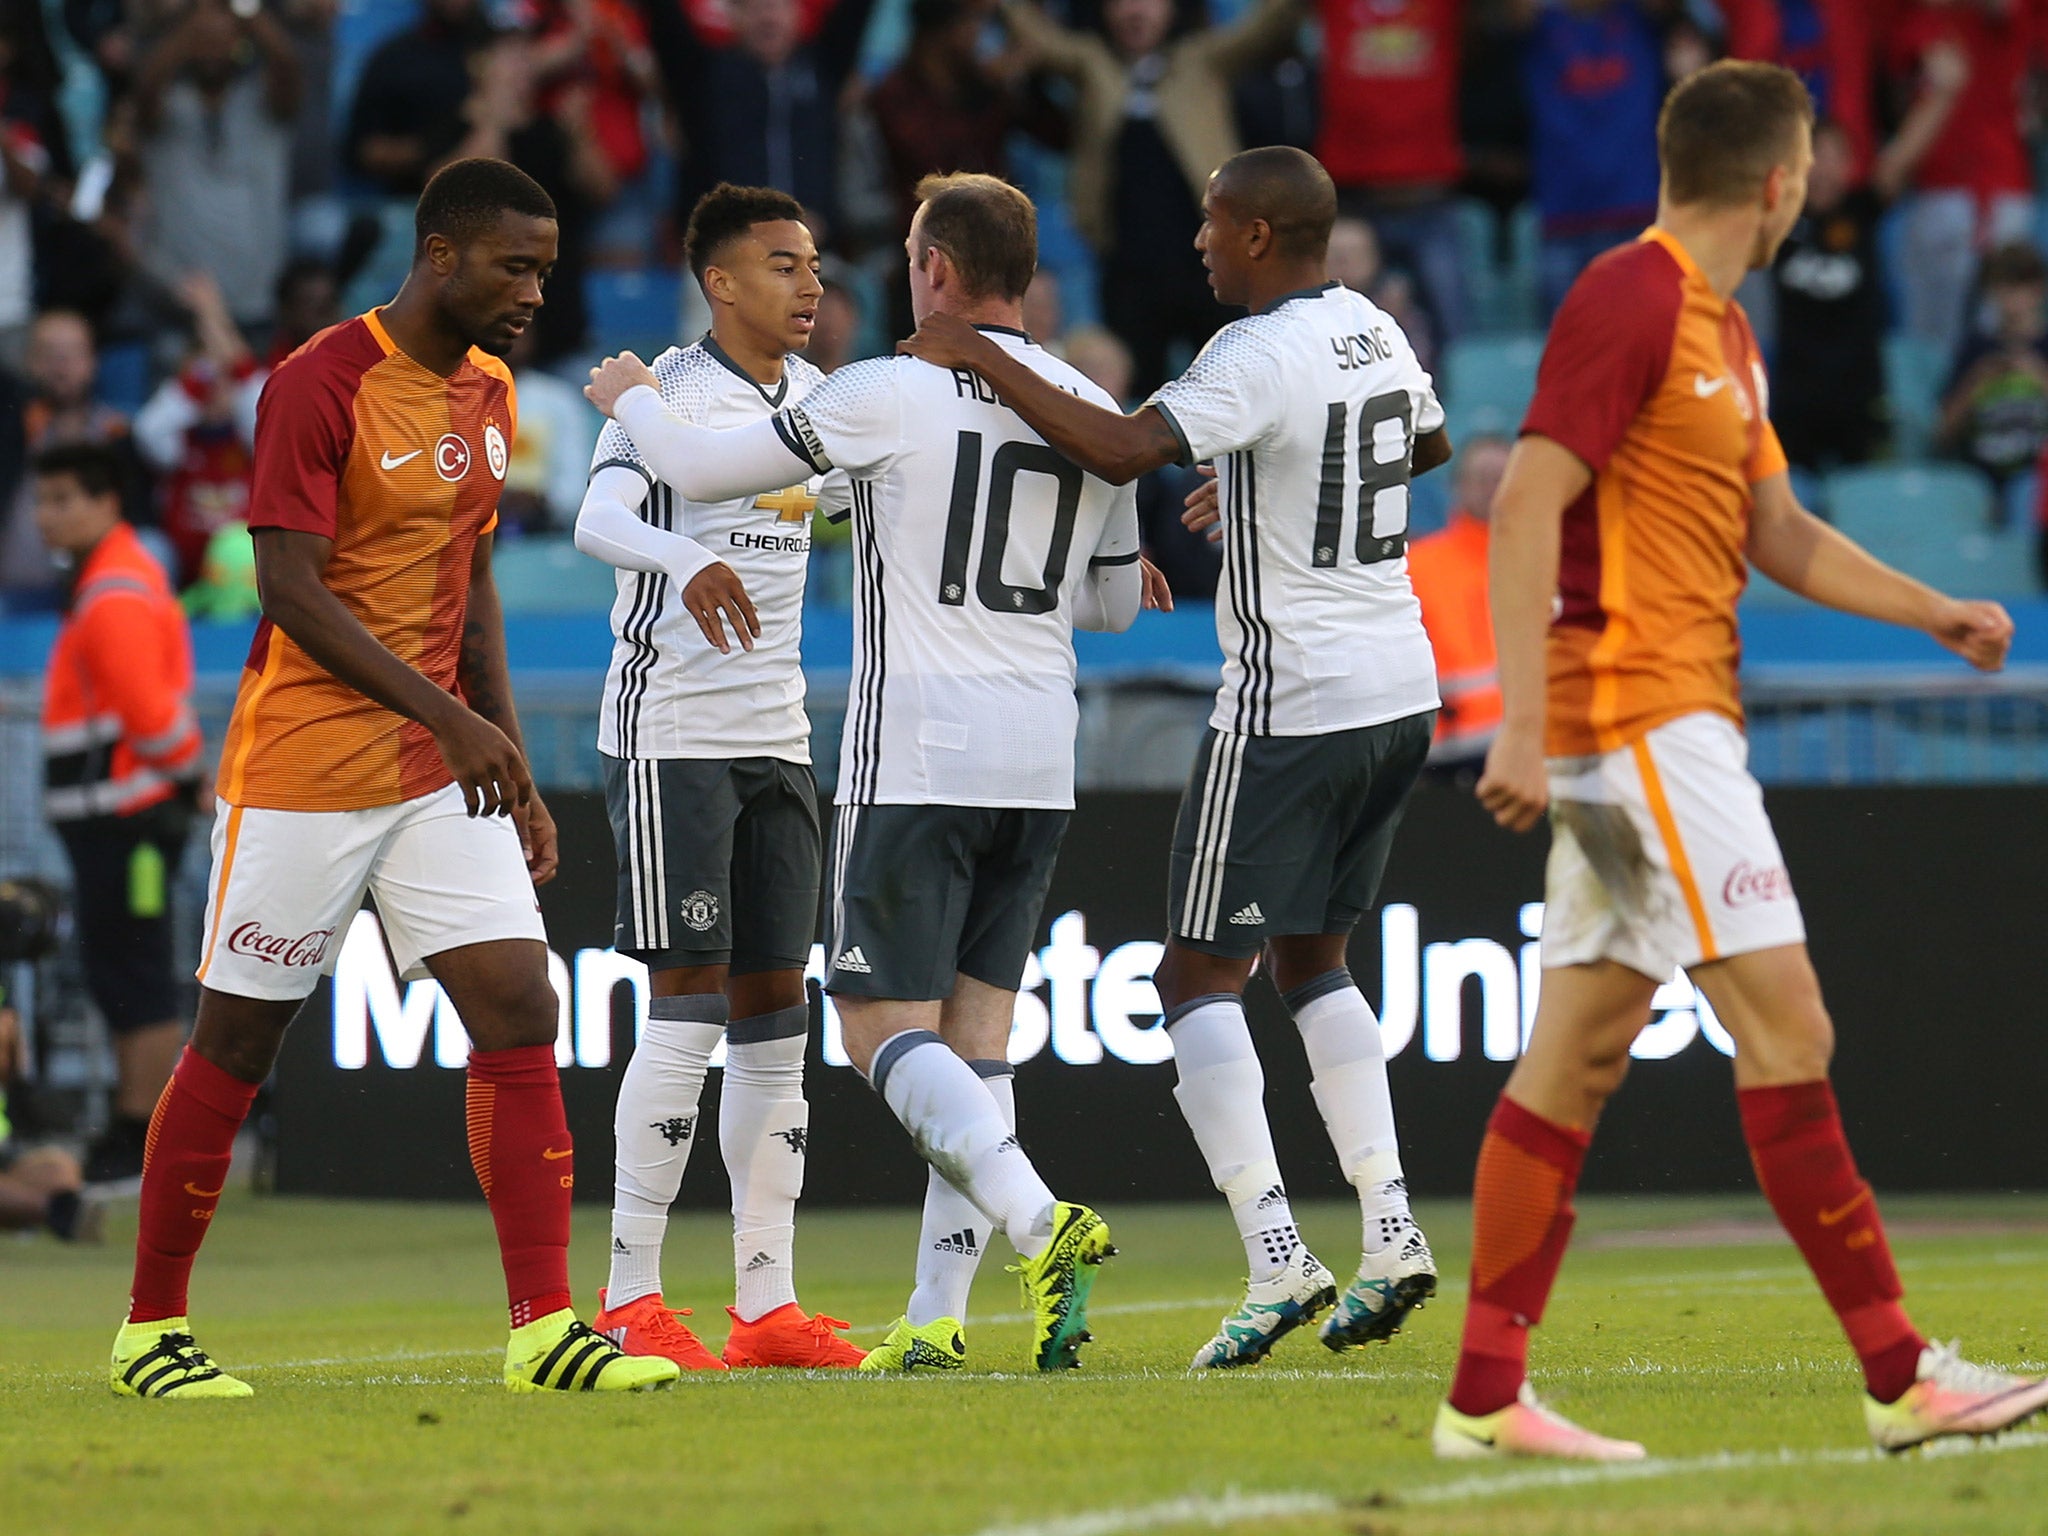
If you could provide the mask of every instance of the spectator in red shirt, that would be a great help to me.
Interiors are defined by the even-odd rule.
[[[1730,57],[1779,63],[1799,74],[1815,100],[1818,118],[1840,125],[1855,158],[1851,170],[1859,177],[1869,171],[1877,149],[1874,106],[1872,0],[1717,0],[1726,25],[1726,51]]]
[[[1416,273],[1445,334],[1454,338],[1463,327],[1465,306],[1461,253],[1452,195],[1465,167],[1459,134],[1460,37],[1466,0],[1320,0],[1323,31],[1322,123],[1316,152],[1337,183],[1344,210],[1369,219],[1398,262]]]
[[[143,457],[161,477],[160,525],[176,556],[173,584],[181,587],[197,579],[209,541],[221,526],[246,521],[253,462],[256,405],[265,375],[230,316],[217,286],[205,274],[194,272],[181,283],[179,294],[192,314],[197,344],[178,374],[163,381],[135,419],[135,442]]]
[[[987,18],[984,10],[963,0],[912,0],[911,37],[903,59],[870,93],[868,105],[886,157],[886,172],[896,211],[895,235],[906,233],[917,205],[915,187],[928,173],[960,171],[1009,176],[1005,140],[1019,128],[1055,148],[1064,143],[1064,115],[1027,86],[1022,56],[1014,45],[993,60],[980,58],[978,44]],[[899,276],[891,291],[893,335],[912,331],[907,283]]]
[[[1899,277],[1905,330],[1951,356],[1967,330],[1966,311],[1981,252],[2031,235],[2035,212],[2032,166],[2022,127],[2024,85],[2039,28],[2029,0],[1922,0],[1907,7],[1888,31],[1890,70],[1909,101],[1941,88],[1936,55],[1957,49],[1967,63],[1968,80],[1914,177],[1915,195],[1905,204]]]
[[[658,93],[658,76],[645,22],[627,0],[544,0],[539,12],[535,67],[543,84],[541,111],[583,124],[604,159],[615,184],[631,183],[647,169],[649,150],[643,126],[643,105]]]

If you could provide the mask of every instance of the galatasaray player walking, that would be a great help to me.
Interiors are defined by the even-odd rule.
[[[336,957],[335,937],[372,892],[401,971],[432,973],[469,1031],[467,1144],[498,1233],[512,1319],[503,1375],[508,1389],[626,1390],[675,1380],[672,1361],[627,1356],[574,1318],[566,1269],[574,1167],[553,1052],[558,1012],[534,887],[555,873],[555,829],[531,782],[513,708],[489,550],[517,416],[510,374],[501,358],[536,315],[558,242],[555,207],[540,186],[505,162],[471,158],[438,172],[417,205],[414,266],[392,304],[318,334],[271,377],[259,413],[251,517],[263,611],[223,747],[196,1029],[149,1124],[130,1315],[113,1346],[112,1385],[118,1395],[177,1399],[249,1396],[197,1346],[187,1320],[187,1279],[227,1178],[234,1138],[294,1014]]]
[[[1433,1436],[1438,1455],[1640,1459],[1644,1447],[1583,1431],[1538,1404],[1525,1381],[1529,1331],[1540,1320],[1573,1223],[1572,1193],[1602,1105],[1619,1086],[1659,985],[1684,966],[1733,1037],[1740,1120],[1763,1190],[1811,1269],[1863,1366],[1867,1428],[1877,1445],[1893,1452],[1939,1436],[1996,1432],[2048,1404],[2048,1384],[1983,1369],[1924,1339],[1910,1319],[1870,1188],[1856,1171],[1827,1078],[1834,1034],[1808,957],[1799,907],[1746,756],[1736,684],[1736,606],[1749,563],[1786,587],[1834,608],[1921,630],[1984,671],[2004,664],[2012,623],[1997,604],[1954,601],[1883,565],[1798,506],[1771,423],[1763,363],[1733,291],[1748,271],[1768,267],[1801,208],[1811,155],[1812,104],[1796,76],[1773,65],[1720,63],[1673,91],[1658,127],[1664,179],[1657,223],[1639,241],[1598,259],[1569,294],[1550,335],[1534,401],[1494,505],[1490,584],[1505,713],[1477,792],[1502,825],[1524,831],[1550,811],[1542,990],[1531,1038],[1493,1115],[1476,1170],[1473,1267],[1460,1362]]]

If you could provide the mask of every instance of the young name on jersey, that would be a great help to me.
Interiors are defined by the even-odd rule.
[[[1218,731],[1257,735],[1320,734],[1377,724],[1437,707],[1434,660],[1405,568],[1413,440],[1441,428],[1445,418],[1428,376],[1396,322],[1362,296],[1333,283],[1286,298],[1219,331],[1182,377],[1165,385],[1151,400],[1181,438],[1183,462],[1217,464],[1225,565],[1216,610],[1224,673],[1210,722]]]

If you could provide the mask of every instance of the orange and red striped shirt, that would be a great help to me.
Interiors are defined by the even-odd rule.
[[[1669,719],[1700,711],[1718,712],[1739,723],[1737,602],[1747,580],[1746,548],[1754,485],[1787,470],[1787,459],[1768,418],[1768,386],[1761,356],[1741,306],[1717,296],[1679,242],[1655,227],[1635,242],[1596,259],[1569,293],[1552,327],[1523,432],[1551,438],[1586,463],[1595,478],[1564,514],[1557,612],[1548,637],[1548,754],[1585,755],[1626,746]]]
[[[322,581],[383,646],[442,688],[459,695],[457,675],[475,545],[492,530],[516,424],[516,398],[506,364],[474,349],[450,378],[432,373],[396,347],[374,311],[319,333],[280,367],[265,387],[259,410],[249,526],[311,532],[334,541]],[[361,809],[417,798],[453,782],[429,732],[333,677],[266,619],[252,644],[223,748],[218,793],[231,805],[309,811]]]

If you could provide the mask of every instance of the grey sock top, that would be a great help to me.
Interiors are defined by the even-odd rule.
[[[809,1025],[809,1005],[804,1003],[732,1021],[727,1028],[728,1045],[747,1045],[806,1035]]]
[[[1315,976],[1283,995],[1283,1002],[1291,1014],[1296,1014],[1308,1004],[1332,992],[1356,986],[1348,967],[1341,966]]]
[[[943,1039],[937,1034],[928,1030],[908,1030],[889,1039],[876,1054],[870,1069],[870,1083],[878,1094],[883,1092],[887,1078],[899,1060],[911,1050],[927,1045],[944,1045]]]
[[[1239,993],[1219,992],[1197,996],[1167,1011],[1162,1018],[1162,1027],[1169,1029],[1187,1015],[1200,1008],[1214,1003],[1243,1003]]]
[[[729,1017],[729,1004],[723,992],[651,998],[648,1006],[649,1018],[665,1020],[725,1024]]]
[[[1006,1060],[981,1058],[969,1060],[968,1064],[981,1079],[992,1079],[1015,1075],[1015,1067]]]

